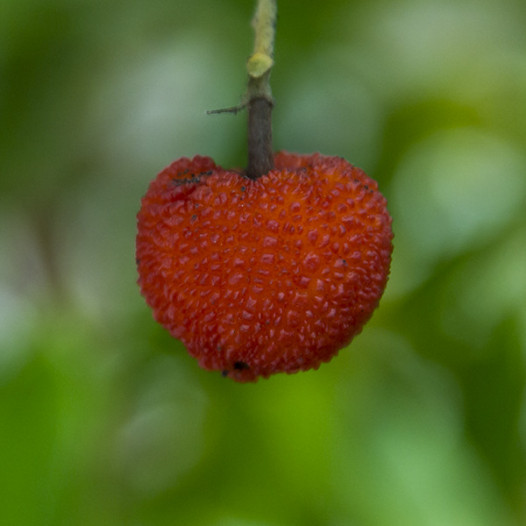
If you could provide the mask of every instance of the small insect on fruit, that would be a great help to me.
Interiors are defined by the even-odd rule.
[[[208,157],[181,158],[163,170],[150,185],[138,214],[137,255],[140,288],[157,321],[183,342],[202,367],[218,371],[238,381],[251,381],[280,372],[290,373],[314,368],[329,360],[359,332],[378,304],[388,278],[392,248],[391,218],[376,183],[362,171],[341,158],[280,152],[274,158],[274,169],[256,179],[249,179],[243,173],[220,168]]]

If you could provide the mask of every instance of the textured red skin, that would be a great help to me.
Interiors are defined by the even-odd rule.
[[[150,185],[138,214],[137,259],[140,288],[157,321],[182,341],[203,368],[220,371],[240,382],[253,381],[280,372],[292,373],[313,368],[329,360],[359,332],[377,306],[387,281],[392,251],[391,219],[384,198],[378,191],[376,182],[341,158],[280,152],[275,157],[275,169],[254,181],[237,172],[221,169],[208,157],[181,158],[162,171]]]

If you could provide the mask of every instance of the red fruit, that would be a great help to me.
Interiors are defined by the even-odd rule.
[[[362,171],[340,158],[318,155],[298,155],[282,152],[275,156],[275,169],[253,181],[240,173],[221,169],[208,157],[182,158],[163,170],[150,185],[138,214],[137,257],[140,287],[158,322],[183,342],[202,367],[220,371],[238,381],[253,381],[280,372],[291,373],[316,367],[330,359],[358,333],[377,306],[387,281],[392,249],[391,221],[384,197],[377,191],[377,184]]]

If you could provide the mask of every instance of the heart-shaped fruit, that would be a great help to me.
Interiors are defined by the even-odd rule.
[[[137,261],[141,291],[153,311],[155,319],[185,344],[188,350],[204,368],[218,370],[238,381],[251,381],[280,372],[291,373],[318,367],[321,362],[328,361],[360,331],[378,304],[388,277],[392,248],[391,222],[384,197],[377,191],[377,184],[362,171],[340,158],[319,155],[298,155],[282,152],[275,155],[275,169],[255,180],[249,179],[241,173],[221,169],[208,157],[182,158],[163,170],[150,185],[138,214]]]

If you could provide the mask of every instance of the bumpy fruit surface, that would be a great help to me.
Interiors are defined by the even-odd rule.
[[[240,173],[221,169],[208,157],[181,158],[162,171],[150,185],[138,214],[137,259],[140,288],[157,321],[183,342],[203,368],[221,371],[239,382],[251,381],[280,372],[291,373],[316,367],[330,359],[358,333],[377,306],[387,281],[392,249],[391,221],[384,197],[377,191],[377,184],[362,171],[340,158],[319,155],[298,155],[282,152],[275,155],[275,169],[256,180],[248,179]]]

